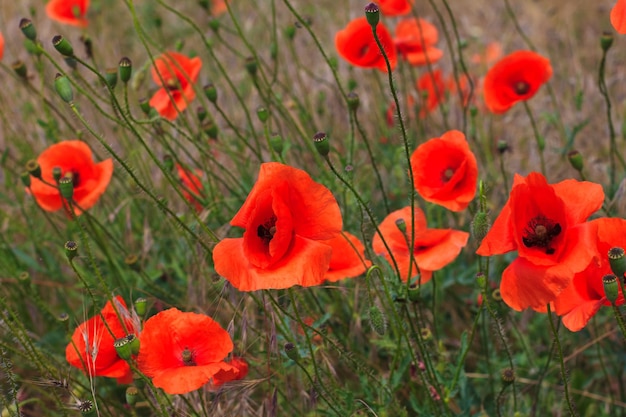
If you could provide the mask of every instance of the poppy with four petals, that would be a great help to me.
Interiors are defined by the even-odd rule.
[[[542,174],[534,172],[525,177],[516,174],[509,199],[481,244],[476,253],[485,257],[517,250],[519,255],[503,272],[500,288],[503,300],[513,309],[520,311],[530,307],[541,312],[570,284],[575,274],[584,270],[590,263],[595,253],[593,245],[596,228],[594,223],[586,222],[587,218],[601,207],[604,199],[603,188],[598,184],[568,180],[549,185]]]
[[[414,214],[415,239],[411,239],[411,207],[406,207],[389,214],[378,227],[391,251],[391,255],[377,232],[374,236],[372,243],[375,254],[384,256],[393,268],[395,258],[403,282],[419,273],[421,285],[427,282],[432,278],[432,272],[441,269],[456,259],[462,249],[467,243],[470,235],[466,232],[450,229],[434,229],[428,228],[424,213],[416,206]],[[402,232],[396,223],[402,219],[406,226],[406,233]],[[409,242],[413,241],[413,254],[410,253]]]
[[[56,211],[64,207],[65,201],[62,197],[56,185],[53,175],[53,167],[61,168],[61,177],[71,177],[74,185],[74,190],[72,199],[75,203],[74,212],[78,215],[83,211],[93,206],[105,191],[111,179],[113,171],[113,162],[111,158],[98,163],[94,163],[91,149],[83,142],[78,140],[62,141],[50,146],[38,157],[37,161],[41,169],[41,180],[33,177],[28,191],[33,195],[40,207],[47,211]]]
[[[175,120],[180,112],[183,112],[191,101],[195,98],[195,92],[193,86],[199,75],[202,63],[199,57],[190,58],[182,54],[175,52],[167,52],[156,58],[151,73],[153,79],[156,84],[161,87],[150,99],[149,104],[152,107],[163,117],[170,120]]]
[[[411,157],[411,164],[416,190],[425,200],[442,206],[454,211],[463,211],[474,198],[476,191],[476,184],[478,173],[476,158],[470,149],[464,134],[456,129],[443,134],[440,138],[433,138],[422,144],[415,150]]]
[[[438,32],[435,26],[423,19],[412,18],[401,20],[396,27],[394,41],[399,55],[406,60],[412,65],[418,66],[437,63],[443,56],[443,51],[435,47],[438,40]]]
[[[367,21],[366,17],[360,17],[349,22],[345,29],[338,31],[335,37],[335,42],[336,48],[340,56],[353,65],[364,68],[376,68],[384,72],[388,70],[383,56],[378,47],[373,35],[371,26]],[[388,30],[381,22],[376,27],[376,32],[389,60],[392,71],[395,67],[397,62],[397,55],[393,40]]]
[[[231,225],[245,229],[242,238],[225,238],[215,246],[213,253],[214,267],[216,272],[225,278],[236,288],[242,291],[252,291],[262,289],[284,289],[295,285],[312,286],[321,284],[324,280],[331,261],[332,249],[325,241],[337,237],[342,229],[342,217],[337,201],[328,189],[315,181],[304,171],[279,163],[262,163],[258,179],[240,210],[231,221]]]
[[[50,0],[46,5],[46,13],[50,19],[55,20],[61,23],[81,27],[87,27],[88,23],[87,19],[85,17],[91,0]]]
[[[141,344],[137,362],[139,370],[152,379],[154,386],[162,389],[169,394],[184,394],[198,389],[211,381],[219,374],[222,379],[236,377],[239,371],[233,366],[223,361],[234,347],[229,334],[216,322],[208,316],[191,312],[183,312],[173,307],[155,314],[145,322],[141,337]]]
[[[485,103],[489,110],[494,113],[503,113],[507,111],[518,102],[527,100],[533,97],[542,85],[550,79],[553,71],[549,60],[533,51],[519,50],[506,56],[489,69],[483,81],[483,91]]]

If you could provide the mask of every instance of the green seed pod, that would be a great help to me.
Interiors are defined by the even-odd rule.
[[[209,27],[213,32],[217,33],[219,29],[221,24],[219,20],[217,19],[211,19],[209,22]]]
[[[582,154],[580,154],[580,152],[576,150],[573,150],[568,153],[568,159],[572,167],[579,172],[581,172],[584,166]]]
[[[19,23],[19,27],[25,37],[31,41],[35,42],[37,37],[37,34],[36,29],[31,20],[26,18],[22,18]]]
[[[405,235],[406,235],[407,229],[406,221],[404,219],[400,218],[395,221],[395,223],[397,228]]]
[[[213,83],[208,84],[203,87],[206,98],[212,103],[216,103],[218,96],[216,88]]]
[[[123,57],[120,61],[118,65],[119,73],[119,77],[122,82],[126,84],[130,80],[132,73],[132,61],[127,57]]]
[[[24,173],[20,174],[20,178],[24,186],[28,188],[31,186],[31,177],[30,173],[26,172],[22,172]]]
[[[607,274],[602,277],[603,286],[604,286],[605,295],[607,299],[611,304],[615,303],[619,296],[620,289],[619,288],[619,283],[616,275],[611,274]]]
[[[73,180],[71,176],[65,176],[60,179],[58,184],[60,193],[63,198],[69,201],[72,199],[74,191],[74,185]]]
[[[420,291],[419,286],[415,283],[414,283],[409,286],[408,291],[408,298],[411,302],[415,303],[419,302],[420,298]]]
[[[77,256],[78,252],[78,244],[74,241],[67,241],[64,246],[66,256],[70,262],[71,261]]]
[[[11,67],[18,76],[23,79],[27,79],[28,77],[28,71],[26,66],[24,62],[20,60],[18,60],[11,64]]]
[[[284,148],[283,144],[283,140],[282,136],[277,133],[272,133],[269,139],[270,145],[275,152],[280,155],[281,155]]]
[[[497,143],[497,148],[500,155],[501,155],[510,150],[510,148],[507,142],[503,140],[499,140]]]
[[[145,315],[147,308],[147,299],[143,297],[142,297],[135,299],[134,305],[137,315],[141,316]]]
[[[378,307],[372,305],[369,310],[369,315],[370,323],[373,329],[381,336],[385,334],[386,328],[386,322],[385,317]]]
[[[218,135],[218,128],[216,124],[212,121],[210,120],[208,121],[201,126],[203,130],[210,139],[216,140]]]
[[[349,109],[353,112],[354,112],[358,109],[360,102],[359,96],[353,91],[351,91],[347,96],[347,102]]]
[[[55,89],[60,97],[68,104],[73,102],[73,92],[71,84],[67,76],[57,73],[54,81]]]
[[[268,120],[269,116],[269,112],[267,108],[263,106],[257,108],[257,115],[259,119],[262,123],[264,123]]]
[[[138,399],[138,396],[139,392],[137,388],[133,386],[129,386],[126,390],[125,394],[125,398],[128,405],[132,406],[131,407],[135,405]]]
[[[202,122],[205,120],[208,114],[207,110],[204,107],[200,106],[198,107],[197,108],[196,113],[199,121]]]
[[[29,174],[34,177],[40,179],[41,179],[41,168],[39,164],[36,160],[31,159],[26,163],[25,167]]]
[[[315,147],[318,153],[323,157],[327,157],[329,153],[330,149],[329,142],[327,135],[323,132],[317,132],[313,138]]]
[[[138,355],[140,350],[140,339],[138,338],[133,334],[130,334],[125,337],[128,339],[132,354],[134,355]]]
[[[292,343],[286,343],[284,346],[284,350],[288,358],[298,363],[299,357],[300,359],[298,350],[294,344]]]
[[[73,47],[62,35],[57,35],[52,38],[52,43],[55,49],[65,57],[70,57],[74,55]]]
[[[117,68],[109,68],[105,70],[104,76],[106,83],[112,91],[116,86],[118,78],[118,72]]]
[[[295,25],[288,25],[284,30],[284,34],[287,39],[291,41],[292,40],[295,38],[296,30],[296,29]]]
[[[52,168],[52,174],[54,181],[58,183],[60,179],[62,174],[62,170],[60,167],[56,166]]]
[[[622,280],[626,271],[626,258],[624,249],[620,247],[612,247],[608,252],[608,257],[610,266],[612,271],[615,275]]]
[[[113,344],[115,349],[117,353],[120,358],[126,361],[130,360],[132,356],[132,350],[131,343],[134,338],[135,340],[134,334],[132,340],[127,337],[132,335],[129,335],[116,339]]]
[[[375,3],[369,3],[365,8],[365,15],[367,20],[371,27],[375,29],[380,19],[380,11],[379,6]]]
[[[139,100],[139,104],[140,108],[145,115],[147,116],[150,114],[151,108],[150,103],[149,105],[149,100],[145,98],[143,98]]]
[[[258,64],[255,58],[253,57],[250,57],[246,58],[245,63],[244,65],[247,72],[253,77],[255,77],[258,69]]]
[[[600,40],[600,44],[602,49],[605,53],[610,49],[613,43],[614,39],[613,35],[612,34],[608,32],[604,32],[601,36]]]
[[[97,410],[93,402],[89,400],[79,400],[78,405],[77,403],[77,408],[80,412],[82,416],[91,416],[96,415]]]

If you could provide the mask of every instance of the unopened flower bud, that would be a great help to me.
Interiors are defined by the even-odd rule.
[[[171,155],[168,154],[163,157],[163,164],[165,168],[168,172],[172,172],[174,168],[174,161]]]
[[[19,23],[19,27],[22,32],[26,38],[32,41],[36,41],[37,35],[36,29],[31,20],[26,18],[22,18]]]
[[[32,55],[39,56],[42,54],[43,50],[41,46],[36,41],[32,41],[29,39],[25,39],[24,42],[24,46],[27,52]]]
[[[609,262],[611,269],[614,274],[622,280],[626,271],[626,258],[624,249],[620,247],[614,247],[609,250],[608,254]]]
[[[284,33],[288,40],[293,40],[295,36],[296,32],[296,28],[295,25],[289,25],[284,29]]]
[[[478,285],[481,289],[485,288],[487,283],[487,279],[484,273],[481,272],[476,274],[476,281]]]
[[[119,72],[119,76],[120,80],[124,83],[128,83],[131,77],[132,73],[132,61],[127,57],[123,57],[120,61],[118,65]]]
[[[369,315],[370,323],[373,329],[381,336],[385,334],[386,328],[386,322],[385,318],[383,314],[379,308],[375,306],[371,306],[369,310]]]
[[[568,159],[572,167],[576,170],[580,172],[582,171],[584,165],[583,163],[583,159],[582,155],[579,151],[575,150],[573,150],[568,153]]]
[[[317,132],[313,137],[315,147],[318,153],[323,157],[327,157],[330,149],[329,142],[327,135],[323,132]]]
[[[607,274],[602,277],[603,286],[604,286],[605,295],[607,299],[611,304],[615,303],[619,296],[620,289],[618,280],[616,275],[611,274]]]
[[[71,84],[67,76],[57,73],[55,77],[54,83],[55,89],[60,97],[67,103],[73,103],[73,92]]]
[[[280,155],[282,154],[283,148],[283,139],[281,135],[277,133],[272,133],[274,134],[271,134],[269,139],[270,145],[274,151],[275,152]]]
[[[375,3],[369,3],[365,8],[365,15],[368,22],[372,28],[376,28],[377,24],[379,23],[380,17],[380,10],[379,6]]]
[[[612,45],[614,40],[614,36],[610,33],[608,32],[604,32],[601,36],[600,40],[600,44],[602,49],[605,53],[610,49]]]
[[[138,395],[139,393],[137,388],[133,386],[130,386],[126,388],[125,397],[127,404],[131,406],[131,407],[135,405],[138,399]]]
[[[214,84],[210,83],[206,85],[203,87],[205,95],[210,102],[215,103],[216,103],[218,97],[217,90]]]
[[[71,261],[77,256],[78,252],[78,244],[74,241],[67,241],[64,246],[66,256],[70,262]]]
[[[218,32],[219,29],[221,24],[219,20],[220,19],[211,19],[209,22],[209,28],[214,32]]]
[[[477,211],[471,223],[471,228],[470,228],[472,236],[478,246],[480,244],[489,231],[491,226],[491,222],[488,213],[481,211]]]
[[[55,35],[52,40],[52,43],[55,49],[64,56],[69,57],[73,56],[74,54],[73,48],[69,41],[60,35]]]
[[[216,140],[218,136],[218,128],[216,124],[212,121],[210,120],[205,123],[203,123],[202,128],[206,135],[211,139]]]
[[[299,360],[299,353],[297,347],[292,343],[286,343],[284,346],[284,350],[288,358],[296,362]]]
[[[151,108],[150,103],[149,105],[149,100],[145,98],[143,98],[139,100],[139,106],[143,113],[147,116],[150,114]]]
[[[28,77],[28,71],[26,65],[23,61],[19,60],[18,60],[12,63],[11,67],[14,71],[20,78],[25,79]]]
[[[407,227],[406,222],[404,219],[400,218],[395,221],[395,223],[397,228],[405,235],[406,235]]]
[[[205,120],[208,114],[207,110],[204,107],[200,106],[196,108],[196,113],[199,121],[202,122]]]

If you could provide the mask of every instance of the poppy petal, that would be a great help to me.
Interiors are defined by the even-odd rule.
[[[610,15],[610,20],[612,25],[616,31],[620,34],[626,34],[626,0],[618,0],[614,6],[611,10]]]

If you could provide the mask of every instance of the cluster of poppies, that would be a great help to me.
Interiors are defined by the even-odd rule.
[[[91,377],[99,376],[116,378],[119,383],[128,384],[141,375],[151,379],[154,386],[170,394],[184,394],[198,389],[207,384],[213,391],[225,383],[244,378],[249,370],[246,360],[234,356],[226,360],[234,348],[229,333],[207,315],[188,312],[182,312],[175,308],[164,310],[151,317],[142,324],[135,311],[128,309],[123,299],[118,296],[111,299],[99,313],[81,324],[76,328],[66,349],[66,360],[72,365],[82,370]]]

